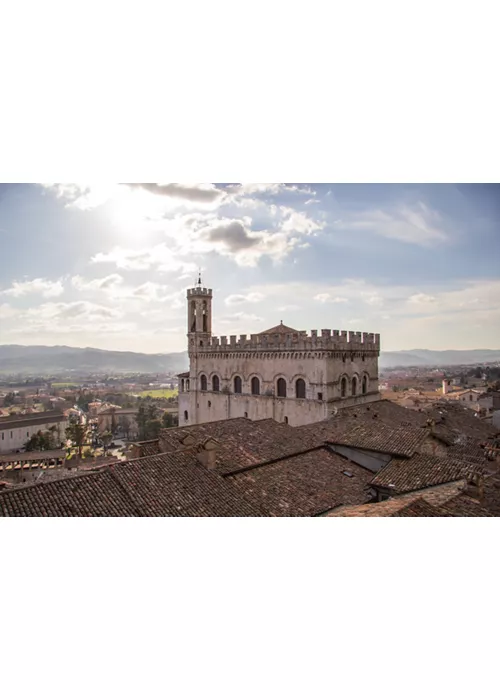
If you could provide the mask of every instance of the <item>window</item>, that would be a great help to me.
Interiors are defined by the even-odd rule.
[[[253,377],[251,381],[251,393],[254,395],[259,395],[260,393],[260,381],[257,377]]]
[[[186,381],[186,391],[189,391],[190,389],[190,381],[188,378]]]
[[[286,415],[284,418],[284,421],[287,425],[288,423],[288,418]]]
[[[207,333],[207,302],[203,300],[202,311],[202,315],[203,323],[202,321],[203,332]],[[199,344],[202,345],[202,343]]]
[[[319,401],[323,400],[323,394],[322,392],[318,392],[318,393],[317,397]]]
[[[242,392],[242,382],[241,377],[237,376],[234,379],[234,393],[239,394],[243,393]]]
[[[246,411],[244,414],[245,419],[246,418],[248,418],[248,414]]]
[[[357,393],[357,378],[355,377],[353,377],[352,382],[352,394],[354,397]]]
[[[214,375],[212,379],[212,390],[215,392],[219,392],[220,390],[220,381],[218,376],[216,375]]]
[[[199,345],[201,348],[203,346],[203,342],[204,341],[200,340]]]
[[[279,378],[277,382],[277,396],[285,398],[287,394],[286,383],[285,379],[281,378]]]
[[[208,408],[212,407],[211,406],[211,402],[209,399],[208,404]]]
[[[188,419],[188,412],[186,409],[184,412],[184,418],[186,422]]]
[[[26,435],[29,439],[29,431],[27,431]]]
[[[296,398],[306,398],[306,387],[305,382],[303,379],[299,378],[298,380],[297,378],[295,389],[296,387]]]
[[[472,401],[473,399],[473,395],[471,395],[473,394],[469,395],[469,400]]]
[[[367,392],[367,378],[365,375],[362,380],[362,394],[366,394]]]
[[[202,391],[206,391],[207,389],[207,379],[206,375],[202,374],[200,378],[200,386]]]
[[[344,376],[341,381],[341,396],[344,397],[346,396],[347,392],[347,380]]]

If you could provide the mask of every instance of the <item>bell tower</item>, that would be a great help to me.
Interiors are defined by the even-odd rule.
[[[197,352],[197,349],[206,345],[212,336],[212,289],[208,289],[202,286],[201,273],[200,273],[196,282],[196,286],[187,290],[187,294],[188,312],[187,316],[188,326],[188,349],[190,355]]]

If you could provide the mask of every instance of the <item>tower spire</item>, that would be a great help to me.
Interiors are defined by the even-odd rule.
[[[202,285],[201,276],[201,269],[199,269],[198,278],[198,283],[197,281],[198,286],[201,286]]]

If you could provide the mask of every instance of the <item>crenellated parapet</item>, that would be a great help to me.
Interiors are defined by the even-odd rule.
[[[345,352],[364,351],[378,354],[380,350],[380,335],[373,333],[338,330],[322,329],[321,331],[313,330],[308,334],[306,330],[298,333],[276,334],[267,335],[263,334],[239,335],[212,337],[200,347],[196,347],[197,353],[228,351],[294,350],[299,351],[324,350]]]
[[[199,286],[201,287],[196,287],[187,289],[187,295],[188,297],[197,296],[201,295],[212,296],[212,289],[206,288]]]

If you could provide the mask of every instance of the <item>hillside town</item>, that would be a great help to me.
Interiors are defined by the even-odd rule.
[[[345,516],[494,516],[500,514],[500,365],[378,370],[379,337],[374,334],[332,330],[301,332],[282,323],[250,338],[212,336],[212,291],[202,286],[201,277],[195,287],[187,290],[187,321],[190,370],[177,375],[6,377],[0,389],[0,514],[6,516]]]

